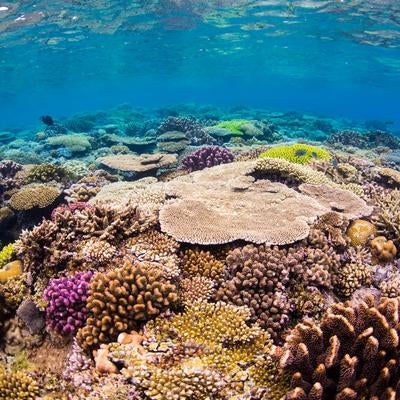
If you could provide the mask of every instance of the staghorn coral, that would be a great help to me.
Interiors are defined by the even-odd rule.
[[[372,217],[372,222],[374,222],[377,227],[379,233],[385,236],[389,239],[393,239],[396,244],[400,237],[400,192],[398,189],[388,192],[375,192],[373,195],[373,199],[377,207],[377,212]]]
[[[148,231],[129,239],[126,244],[125,248],[139,260],[149,262],[153,264],[160,269],[160,270],[165,278],[170,279],[178,276],[180,272],[179,261],[177,254],[180,244],[168,236],[155,230],[150,230]]]
[[[112,208],[105,206],[92,206],[77,209],[65,208],[55,213],[52,220],[45,220],[39,225],[30,230],[23,231],[16,245],[17,251],[24,263],[24,268],[35,275],[52,277],[56,271],[67,268],[70,263],[76,258],[76,254],[79,253],[82,241],[96,238],[101,241],[105,241],[112,245],[116,245],[138,233],[143,232],[156,224],[156,216],[152,213],[144,212],[136,206],[128,206],[124,208]]]
[[[14,209],[19,211],[23,211],[30,210],[36,208],[45,208],[53,204],[60,195],[61,191],[58,187],[48,185],[40,184],[34,184],[24,187],[12,195],[9,201],[10,206]]]
[[[39,394],[39,388],[35,380],[31,377],[23,372],[19,371],[15,372],[7,372],[3,370],[0,370],[0,400],[35,400]]]
[[[30,169],[26,176],[25,180],[29,183],[36,182],[40,182],[44,183],[52,181],[56,181],[59,182],[63,180],[66,176],[66,171],[64,167],[58,165],[43,163],[45,164],[36,165]]]
[[[180,260],[182,269],[185,275],[190,276],[200,276],[212,279],[218,283],[222,282],[225,275],[225,267],[224,263],[216,258],[208,251],[197,249],[186,249],[180,256]]]
[[[91,282],[87,302],[87,307],[89,311],[89,316],[84,327],[79,330],[77,336],[78,341],[84,350],[93,349],[104,343],[115,340],[119,333],[129,331],[135,328],[138,322],[145,321],[155,317],[166,308],[174,304],[178,299],[176,286],[162,278],[161,274],[154,270],[148,270],[144,264],[133,265],[126,261],[123,266],[106,273],[98,273]]]
[[[86,303],[88,295],[88,289],[90,281],[94,274],[90,272],[78,272],[69,276],[50,280],[50,285],[44,290],[44,298],[49,303],[46,309],[46,320],[49,327],[62,335],[74,335],[80,327],[84,325],[89,312],[86,307]]]
[[[346,234],[350,241],[353,246],[364,246],[371,237],[376,234],[376,229],[375,225],[368,221],[364,220],[357,219],[352,222],[347,231]]]
[[[395,257],[397,253],[397,249],[392,240],[388,240],[383,236],[379,236],[370,241],[370,246],[373,254],[379,261],[388,262],[392,261]]]
[[[325,149],[315,146],[299,143],[295,144],[283,145],[270,148],[265,152],[260,155],[261,158],[277,158],[284,159],[290,162],[300,164],[306,164],[312,160],[330,160],[331,156],[329,152]]]
[[[311,400],[350,399],[396,399],[400,393],[398,361],[399,357],[399,298],[375,300],[372,296],[366,296],[363,301],[334,304],[324,315],[320,323],[307,320],[297,325],[286,339],[280,362],[283,371],[292,375],[291,389],[286,395],[286,399],[294,400],[307,399]]]
[[[182,160],[182,164],[184,169],[189,172],[200,170],[217,165],[233,162],[234,157],[230,150],[222,147],[216,146],[207,146],[199,149],[187,156]]]

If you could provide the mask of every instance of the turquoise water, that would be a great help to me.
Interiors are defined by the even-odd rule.
[[[20,126],[37,123],[39,115],[50,114],[60,118],[74,113],[110,107],[126,102],[136,106],[155,107],[173,103],[194,102],[199,104],[256,106],[285,111],[290,110],[357,119],[378,119],[394,121],[399,127],[400,81],[400,2],[396,0],[366,1],[284,1],[278,0],[256,1],[190,1],[186,0],[116,1],[44,1],[0,1],[0,127]]]

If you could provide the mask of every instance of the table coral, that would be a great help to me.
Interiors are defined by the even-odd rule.
[[[328,399],[359,399],[363,398],[378,399],[395,399],[400,395],[399,370],[399,299],[383,299],[379,301],[370,296],[357,303],[347,302],[333,305],[324,315],[320,323],[307,320],[297,325],[287,338],[280,364],[284,371],[292,375],[291,389],[285,397],[292,400],[309,399],[317,400]]]
[[[73,335],[85,324],[88,313],[86,306],[89,284],[93,276],[93,272],[79,272],[69,276],[55,279],[51,279],[49,285],[44,292],[44,297],[49,303],[46,309],[46,320],[49,327],[62,335]]]
[[[87,307],[89,311],[89,316],[84,327],[78,331],[77,338],[80,345],[86,350],[96,348],[102,343],[106,343],[115,340],[119,333],[135,329],[138,323],[154,318],[162,311],[176,302],[178,298],[176,287],[154,270],[149,270],[142,264],[133,265],[126,261],[123,266],[106,273],[98,273],[91,282],[87,302]]]
[[[284,159],[293,163],[302,164],[306,164],[312,160],[330,160],[331,156],[329,152],[325,149],[320,147],[309,145],[301,143],[295,143],[297,144],[292,144],[273,147],[269,149],[265,152],[260,155],[261,158],[277,158]]]

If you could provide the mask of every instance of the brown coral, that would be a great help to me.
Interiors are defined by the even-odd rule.
[[[221,282],[225,274],[225,266],[223,262],[219,260],[208,251],[196,249],[188,249],[182,253],[180,258],[181,262],[182,269],[185,274],[189,276],[195,276],[197,275],[212,279],[217,282]]]
[[[387,262],[392,261],[395,257],[397,253],[397,249],[392,240],[388,240],[383,236],[379,236],[371,240],[370,244],[373,255],[380,261]]]
[[[397,399],[400,395],[399,357],[400,353],[399,338],[399,299],[383,299],[378,302],[370,296],[358,303],[345,302],[333,305],[318,324],[310,320],[298,324],[287,338],[280,364],[284,372],[292,374],[291,389],[285,397],[289,400],[303,400]]]
[[[116,339],[119,333],[134,330],[139,321],[146,321],[155,317],[163,310],[176,302],[178,298],[176,287],[153,270],[149,270],[141,264],[133,265],[127,261],[122,267],[106,273],[98,273],[91,281],[87,303],[89,314],[86,325],[78,331],[77,339],[84,350],[96,348],[102,343],[106,343]]]
[[[365,264],[359,263],[349,263],[340,269],[335,276],[334,280],[335,284],[334,286],[335,290],[340,296],[347,297],[351,296],[356,290],[361,288],[367,286],[371,285],[372,279],[372,272],[371,267]]]
[[[190,305],[196,302],[207,302],[211,297],[214,293],[215,282],[211,279],[204,276],[192,276],[194,277],[186,278],[182,279],[179,283],[179,290],[181,302],[185,305]]]
[[[376,229],[375,225],[368,221],[364,220],[356,219],[358,220],[353,221],[347,230],[346,234],[350,241],[353,246],[364,246],[371,237],[376,234]]]
[[[58,187],[48,185],[38,184],[24,187],[12,195],[10,199],[10,206],[14,209],[20,211],[25,210],[29,210],[35,208],[45,208],[52,204],[60,195],[60,191]]]

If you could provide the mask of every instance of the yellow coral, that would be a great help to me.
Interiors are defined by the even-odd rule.
[[[20,260],[17,260],[10,262],[3,267],[0,271],[0,282],[4,282],[11,278],[21,275],[23,270],[23,266],[21,261]]]
[[[364,220],[356,219],[358,220],[353,221],[347,230],[346,235],[350,240],[351,244],[354,246],[361,246],[365,245],[370,237],[376,234],[376,229],[375,225],[368,221]]]
[[[305,164],[313,160],[330,160],[331,156],[329,152],[325,149],[315,146],[299,143],[295,144],[285,145],[274,147],[269,149],[265,152],[260,155],[261,158],[281,158],[294,163],[301,164]]]
[[[39,389],[37,384],[31,377],[27,375],[22,372],[14,372],[8,373],[4,371],[0,371],[0,400],[35,400],[39,393]]]
[[[4,246],[0,252],[0,268],[12,260],[15,255],[14,243],[11,243],[5,246]]]

